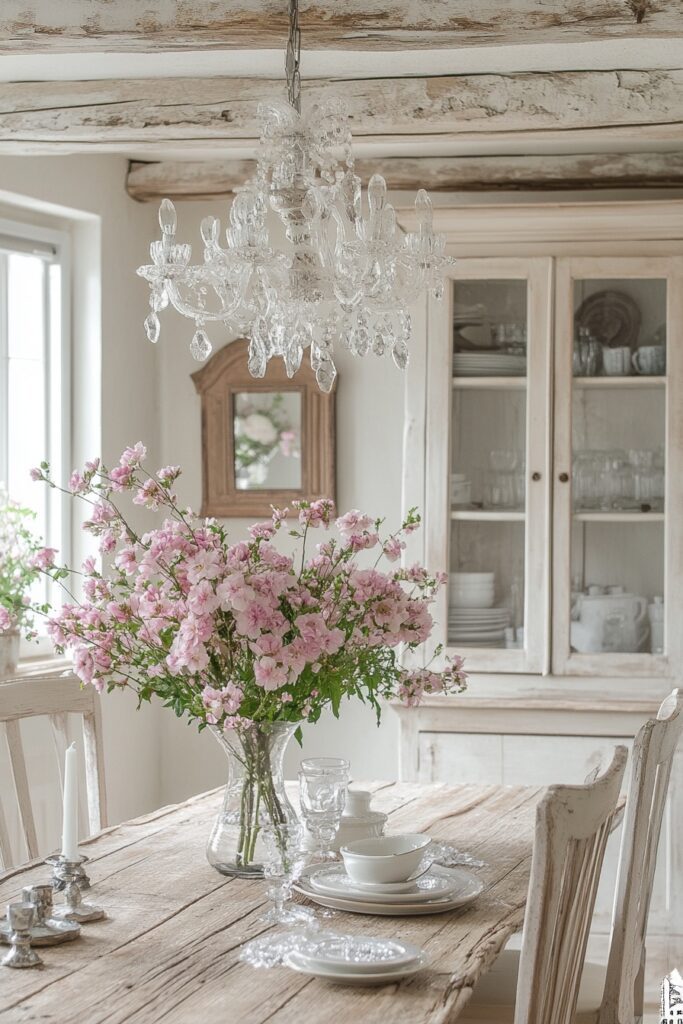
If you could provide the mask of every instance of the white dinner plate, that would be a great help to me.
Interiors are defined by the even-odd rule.
[[[334,935],[330,934],[318,941],[314,940],[310,948],[296,950],[297,955],[313,967],[319,967],[325,970],[346,973],[375,973],[400,970],[414,964],[423,954],[423,950],[412,944],[400,940],[358,936]]]
[[[412,916],[445,912],[463,907],[473,902],[483,890],[483,883],[472,874],[461,868],[454,868],[450,871],[459,873],[464,884],[451,897],[416,903],[385,903],[373,901],[371,897],[349,897],[333,896],[316,891],[307,879],[302,878],[294,886],[295,890],[321,906],[353,913],[370,914],[381,916]]]
[[[374,973],[346,971],[331,969],[309,963],[306,957],[293,951],[287,955],[284,962],[286,966],[300,973],[336,984],[341,984],[359,986],[374,986],[384,984],[396,984],[402,979],[413,975],[424,968],[429,960],[424,953],[413,963],[398,969],[385,969]]]
[[[462,881],[448,869],[435,866],[409,886],[407,891],[400,892],[383,890],[377,885],[370,891],[365,887],[359,887],[347,874],[343,866],[335,866],[311,871],[305,876],[315,890],[323,894],[347,898],[369,900],[380,903],[405,904],[430,902],[436,899],[452,898],[462,888]]]

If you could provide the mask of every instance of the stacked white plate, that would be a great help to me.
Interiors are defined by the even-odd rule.
[[[343,864],[335,864],[330,866],[314,867],[303,875],[293,888],[313,901],[323,906],[348,912],[389,916],[409,916],[444,912],[464,906],[475,900],[484,886],[474,874],[462,868],[447,868],[435,865],[418,878],[410,882],[394,883],[355,883],[349,877]]]
[[[453,607],[479,609],[490,608],[494,605],[495,585],[495,574],[491,572],[455,572],[449,574],[449,605]]]
[[[526,372],[526,356],[521,354],[514,354],[496,351],[490,352],[456,352],[453,357],[453,375],[457,377],[482,376],[524,376]]]
[[[461,646],[486,647],[504,647],[505,629],[510,625],[510,614],[508,608],[468,608],[453,607],[449,608],[448,627],[449,642]]]
[[[334,935],[330,934],[305,945],[302,950],[288,953],[284,963],[295,971],[339,985],[384,985],[406,978],[422,969],[427,964],[427,955],[416,946],[398,939],[384,939],[353,935]]]

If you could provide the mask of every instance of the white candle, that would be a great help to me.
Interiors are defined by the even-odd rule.
[[[73,743],[67,748],[65,758],[63,816],[62,839],[62,856],[72,862],[77,861],[79,857],[78,844],[78,790],[77,753],[75,743]]]

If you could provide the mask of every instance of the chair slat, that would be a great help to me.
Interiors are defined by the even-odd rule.
[[[63,798],[65,753],[68,746],[68,716],[66,712],[57,712],[50,715],[49,718],[57,760],[60,791]]]
[[[11,767],[23,830],[24,837],[30,859],[36,858],[38,854],[38,845],[25,760],[24,755],[19,720],[13,719],[5,723],[5,727]]]
[[[86,774],[89,827],[91,833],[100,831],[106,825],[106,794],[104,782],[104,767],[101,737],[101,720],[99,707],[97,703],[92,713],[83,715],[83,734]]]
[[[1,802],[0,805],[0,859],[5,870],[12,866],[13,862],[9,832],[7,826]]]

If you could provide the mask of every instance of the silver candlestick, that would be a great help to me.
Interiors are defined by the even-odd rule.
[[[82,859],[70,861],[61,855],[57,858],[50,858],[54,868],[53,887],[58,890],[63,890],[66,902],[53,910],[53,917],[64,920],[80,923],[99,920],[106,916],[105,911],[101,908],[91,904],[83,903],[81,893]]]
[[[65,879],[61,876],[60,865],[65,862],[62,854],[54,854],[46,858],[46,863],[51,865],[53,869],[53,879],[52,884],[55,891],[59,892],[63,890],[67,884]],[[81,854],[76,861],[70,862],[76,864],[76,871],[79,888],[83,891],[90,888],[91,883],[84,866],[88,862],[89,858]]]
[[[35,918],[36,908],[32,903],[24,902],[7,904],[7,916],[11,930],[10,940],[11,948],[1,961],[2,965],[14,968],[31,967],[41,965],[43,961],[37,953],[31,949],[31,934],[30,930]]]
[[[36,913],[30,929],[31,941],[31,946],[50,946],[78,938],[81,932],[80,926],[76,921],[54,918],[53,913],[53,888],[51,884],[27,886],[22,889],[22,902],[34,904]],[[9,943],[12,929],[8,920],[4,919],[0,923],[0,942]]]

